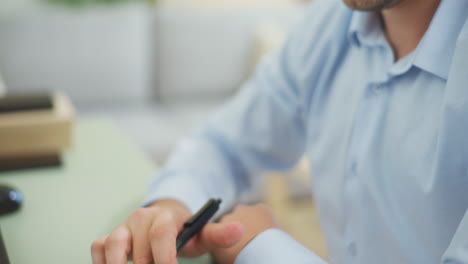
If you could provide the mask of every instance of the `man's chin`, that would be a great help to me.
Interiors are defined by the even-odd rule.
[[[390,8],[398,4],[404,0],[343,0],[344,3],[350,8],[354,10],[363,11],[380,11],[387,8]]]

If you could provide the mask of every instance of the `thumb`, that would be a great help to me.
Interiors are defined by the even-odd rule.
[[[243,238],[245,233],[245,229],[243,225],[239,223],[232,222],[230,223],[210,223],[205,226],[202,230],[200,234],[186,244],[184,248],[181,253],[181,256],[186,257],[193,257],[198,256],[211,251],[217,248],[228,248],[233,246],[237,243]]]
[[[244,226],[239,223],[231,222],[233,223],[213,223],[206,226],[202,231],[200,235],[200,241],[207,249],[216,248],[226,248],[230,247],[234,245],[242,239],[244,235]]]

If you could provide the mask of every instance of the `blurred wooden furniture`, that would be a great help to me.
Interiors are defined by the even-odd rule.
[[[3,100],[2,105],[3,110],[0,114],[0,171],[47,166],[60,165],[61,161],[60,157],[63,151],[72,145],[72,135],[74,116],[74,108],[66,95],[59,93],[48,94],[44,93],[22,93],[14,95],[5,98],[0,95]],[[21,111],[10,111],[14,108],[22,105]],[[26,109],[23,107],[34,107]]]
[[[50,109],[39,109],[18,111],[5,113],[1,113],[0,118],[0,145],[2,146],[0,150],[0,157],[17,156],[50,153],[57,153],[71,146],[72,142],[72,134],[74,114],[74,109],[67,96],[58,93],[49,96],[52,103]]]

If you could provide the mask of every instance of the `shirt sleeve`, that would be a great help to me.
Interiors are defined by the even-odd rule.
[[[468,210],[467,210],[451,242],[449,247],[445,253],[442,259],[441,264],[468,264]]]
[[[235,264],[282,264],[286,263],[305,264],[326,264],[326,262],[309,250],[293,239],[286,233],[278,229],[270,229],[265,231],[252,240],[240,253],[236,259]]]
[[[233,206],[236,201],[248,194],[259,180],[257,176],[266,171],[283,171],[292,167],[303,154],[305,150],[306,121],[310,110],[309,102],[318,87],[329,78],[329,74],[325,74],[327,64],[340,54],[340,43],[345,36],[346,28],[342,27],[335,33],[325,32],[329,25],[328,15],[338,16],[334,23],[348,23],[351,13],[340,1],[319,0],[311,2],[293,28],[282,48],[277,52],[263,61],[252,78],[241,88],[239,93],[205,124],[193,134],[180,142],[171,156],[167,164],[154,178],[148,189],[144,202],[147,205],[159,199],[170,198],[183,202],[194,212],[202,206],[208,198],[223,198],[220,213]],[[308,75],[309,71],[315,74]]]
[[[296,60],[298,59],[293,43],[301,43],[292,36],[280,51],[264,60],[255,74],[229,102],[195,133],[180,142],[171,156],[166,166],[158,174],[150,185],[144,202],[146,205],[156,200],[167,198],[176,199],[186,204],[192,211],[196,211],[209,198],[223,198],[222,208],[228,208],[251,189],[260,174],[267,170],[281,171],[291,168],[304,153],[305,132],[299,93],[292,74],[298,72]]]
[[[189,137],[181,141],[165,167],[154,179],[148,191],[145,203],[164,198],[171,198],[183,201],[191,210],[196,210],[210,197],[222,197],[224,206],[229,206],[251,187],[255,181],[254,177],[266,170],[285,170],[293,166],[304,152],[304,128],[298,101],[298,96],[294,82],[289,78],[283,51],[263,63],[258,73],[242,89],[238,94],[203,126]]]

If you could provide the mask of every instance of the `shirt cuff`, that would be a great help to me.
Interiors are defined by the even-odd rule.
[[[156,181],[151,184],[144,199],[143,206],[147,206],[151,204],[156,201],[166,199],[171,199],[176,200],[184,204],[193,213],[197,212],[206,202],[210,197],[203,192],[201,186],[185,177],[170,177],[170,179],[168,178],[161,179]]]
[[[236,258],[235,264],[279,264],[290,263],[313,264],[327,264],[322,259],[296,241],[286,233],[278,229],[268,229],[257,236],[249,243],[244,248]]]

